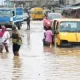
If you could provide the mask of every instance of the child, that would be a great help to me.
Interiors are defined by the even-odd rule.
[[[49,28],[45,31],[45,37],[46,35],[45,40],[48,45],[49,44],[50,47],[52,47],[52,41],[53,35],[51,27],[47,27]]]

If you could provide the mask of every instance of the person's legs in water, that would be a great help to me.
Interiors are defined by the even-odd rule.
[[[19,56],[19,53],[20,45],[16,44],[13,44],[13,50],[14,56]]]
[[[7,52],[9,52],[8,46],[5,46],[6,53]]]
[[[50,42],[50,49],[52,46],[52,42]]]
[[[29,26],[29,31],[30,29],[30,23],[28,24]]]
[[[3,45],[0,45],[0,53],[3,53]]]
[[[29,30],[29,25],[27,23],[27,30]]]
[[[17,56],[19,56],[19,52],[20,48],[21,45],[17,45],[17,51],[16,52]]]
[[[5,48],[6,52],[9,52],[8,45],[7,43],[4,43]]]
[[[28,23],[27,25],[27,31],[28,29]]]
[[[27,30],[30,30],[30,23],[27,23]]]
[[[17,51],[13,51],[14,55],[15,56],[19,56],[19,53]]]
[[[0,43],[0,53],[3,53],[3,43]]]

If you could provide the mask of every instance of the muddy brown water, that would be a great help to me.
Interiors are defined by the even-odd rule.
[[[32,21],[31,24],[31,29],[30,31],[26,31],[26,25],[24,22],[22,30],[18,31],[21,33],[23,41],[23,43],[20,50],[20,56],[18,57],[13,55],[12,48],[12,43],[10,42],[9,48],[10,52],[8,53],[5,52],[5,48],[4,51],[4,53],[0,53],[0,80],[79,80],[80,76],[79,77],[80,73],[80,47],[68,48],[60,48],[56,47],[56,48],[54,47],[50,48],[45,46],[44,47],[42,43],[43,35],[43,28],[42,21]]]

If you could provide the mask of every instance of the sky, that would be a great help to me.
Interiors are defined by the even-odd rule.
[[[0,5],[3,4],[5,0],[0,0]]]

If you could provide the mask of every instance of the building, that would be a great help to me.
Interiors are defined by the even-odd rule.
[[[7,6],[11,7],[15,6],[16,7],[23,6],[24,8],[25,5],[30,6],[33,1],[34,0],[6,0],[5,3]]]
[[[59,3],[59,0],[6,0],[5,3],[9,6],[11,5],[9,4],[14,5],[15,3],[16,6],[20,6],[21,5],[29,7],[36,6],[44,6],[53,5]]]
[[[80,0],[64,0],[65,5],[73,5],[79,3],[80,3]]]
[[[9,6],[13,5],[14,6],[22,6],[26,8],[26,7],[30,7],[39,6],[37,7],[42,6],[52,6],[56,5],[54,6],[62,5],[66,5],[64,6],[68,5],[72,5],[75,4],[80,3],[80,0],[6,0],[5,3]]]

